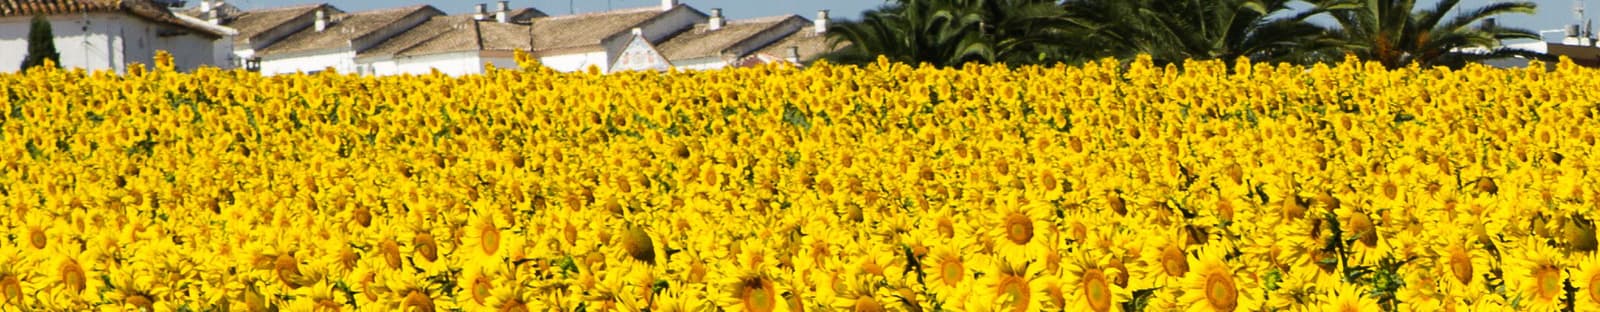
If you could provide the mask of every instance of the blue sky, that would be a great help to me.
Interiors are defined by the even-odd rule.
[[[788,14],[797,14],[810,18],[814,17],[817,10],[830,9],[835,18],[856,19],[865,11],[884,4],[884,0],[681,0],[686,3],[703,10],[721,7],[730,18],[747,18]],[[348,11],[357,11],[418,4],[429,4],[451,13],[462,13],[470,10],[475,3],[492,3],[499,0],[446,1],[441,0],[227,0],[231,3],[247,8],[262,8],[306,3],[327,2]],[[1600,17],[1600,0],[1534,0],[1540,5],[1539,14],[1503,17],[1500,24],[1537,30],[1561,29],[1564,25],[1577,22],[1577,18],[1573,12],[1574,2],[1585,2],[1589,8],[1591,18]],[[623,8],[659,5],[658,0],[512,0],[512,7],[533,6],[551,14],[559,14],[603,11],[609,8]],[[1462,7],[1472,9],[1498,0],[1462,0]],[[1419,4],[1430,6],[1436,1],[1430,0],[1420,0]],[[1560,34],[1551,33],[1547,38],[1559,41]]]

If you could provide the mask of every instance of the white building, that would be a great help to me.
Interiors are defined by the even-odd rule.
[[[637,37],[652,43],[659,42],[698,23],[706,22],[708,15],[674,0],[662,0],[661,6],[585,14],[539,18],[532,20],[532,54],[546,66],[558,71],[570,72],[584,70],[592,66],[603,72],[611,72],[611,67]],[[633,29],[638,29],[637,36]]]
[[[723,18],[720,9],[713,9],[709,22],[695,25],[690,29],[666,40],[657,46],[659,51],[675,67],[691,70],[708,70],[729,67],[737,64],[741,60],[811,24],[811,22],[800,16],[792,15],[744,20],[730,22]]]
[[[744,66],[781,61],[801,65],[810,64],[820,59],[827,54],[850,45],[846,43],[835,46],[827,37],[831,23],[828,10],[818,11],[818,16],[811,27],[804,27],[770,44],[742,60],[738,66]]]
[[[312,26],[300,29],[254,52],[254,57],[259,59],[259,69],[262,74],[269,75],[303,72],[308,73],[319,72],[330,68],[342,72],[368,72],[356,62],[356,55],[435,17],[445,15],[442,11],[426,4],[399,8],[351,13],[331,12],[327,10],[313,10]]]
[[[475,13],[462,16],[437,16],[424,23],[395,36],[372,48],[357,54],[356,59],[358,66],[366,70],[362,73],[377,75],[428,74],[436,70],[448,75],[462,75],[483,73],[487,63],[499,68],[518,68],[514,55],[517,50],[526,51],[532,49],[529,21],[534,18],[545,17],[544,13],[532,8],[511,9],[506,1],[500,1],[493,12],[487,12],[485,4],[477,4]]]
[[[341,14],[345,12],[326,4],[312,4],[244,11],[221,0],[201,0],[199,6],[181,12],[180,16],[187,16],[206,21],[210,24],[223,26],[237,31],[231,42],[230,63],[235,66],[254,70],[259,68],[259,59],[255,58],[255,52],[281,40],[290,35],[314,25],[316,11],[322,11],[326,14]]]
[[[55,38],[54,43],[60,55],[59,63],[66,68],[81,68],[89,70],[109,70],[122,73],[130,63],[152,64],[156,51],[168,51],[173,57],[175,67],[180,70],[192,70],[202,66],[228,66],[227,53],[217,53],[216,49],[231,50],[230,30],[198,23],[194,19],[182,18],[175,15],[165,7],[150,0],[97,1],[90,0],[40,0],[36,1],[0,1],[0,72],[13,72],[18,70],[27,52],[27,39],[33,15],[44,15],[49,21]]]

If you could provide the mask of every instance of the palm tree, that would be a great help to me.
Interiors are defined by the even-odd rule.
[[[1139,54],[1148,54],[1159,64],[1182,62],[1189,59],[1219,59],[1231,61],[1244,57],[1260,61],[1286,61],[1300,63],[1308,62],[1306,55],[1333,46],[1326,36],[1327,31],[1307,21],[1312,17],[1326,12],[1334,6],[1319,6],[1296,12],[1290,5],[1290,0],[1069,0],[1063,4],[1074,22],[1088,27],[1090,35],[1079,54],[1109,56],[1127,59]]]
[[[1517,39],[1540,39],[1537,33],[1527,29],[1483,26],[1484,21],[1499,15],[1512,13],[1533,14],[1537,5],[1531,2],[1499,2],[1475,9],[1464,11],[1452,18],[1445,18],[1448,13],[1457,9],[1460,0],[1440,0],[1433,8],[1416,10],[1414,0],[1323,0],[1320,5],[1343,7],[1329,12],[1339,26],[1336,36],[1349,52],[1365,60],[1377,61],[1390,68],[1399,68],[1414,63],[1424,66],[1444,66],[1459,67],[1467,63],[1515,55],[1539,57],[1539,53],[1503,47],[1502,41]]]
[[[866,13],[861,21],[845,22],[829,33],[830,40],[836,44],[847,42],[852,43],[827,58],[836,63],[861,64],[873,61],[880,55],[897,62],[916,64],[925,63],[941,66],[959,66],[968,62],[989,63],[999,62],[1029,64],[1051,62],[1057,46],[1066,40],[1063,11],[1053,0],[898,0]]]

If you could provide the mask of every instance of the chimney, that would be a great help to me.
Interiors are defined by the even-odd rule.
[[[211,13],[213,9],[212,5],[211,0],[202,0],[200,3],[200,13],[205,14]]]
[[[796,64],[800,64],[799,46],[792,46],[788,48],[786,57],[788,61]]]
[[[661,0],[661,11],[668,11],[678,6],[679,2],[678,0]]]
[[[819,35],[827,33],[830,21],[829,20],[829,10],[819,10],[818,13],[817,18],[814,22],[815,33]]]
[[[473,19],[477,21],[482,21],[487,19],[488,17],[486,4],[480,3],[475,5],[474,16],[473,14]]]
[[[495,14],[496,21],[500,23],[508,23],[510,20],[510,15],[509,1],[502,0],[497,3],[497,10]]]
[[[1484,20],[1482,29],[1487,30],[1492,30],[1496,29],[1497,25],[1497,23],[1496,19],[1492,18],[1488,18]]]
[[[641,28],[636,27],[631,30],[631,33],[635,36],[639,37],[643,37],[644,35],[642,28]],[[648,40],[648,38],[645,39]]]
[[[316,31],[319,32],[325,31],[328,25],[328,18],[326,13],[324,9],[319,8],[315,12],[315,19],[314,26]]]
[[[724,27],[726,22],[724,16],[723,18],[722,9],[718,8],[714,8],[710,11],[712,12],[708,22],[708,29],[713,31],[718,30]]]

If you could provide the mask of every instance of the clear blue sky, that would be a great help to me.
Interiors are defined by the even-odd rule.
[[[730,18],[747,18],[788,14],[798,14],[812,19],[818,9],[830,9],[836,19],[858,19],[862,12],[882,5],[884,0],[681,0],[686,3],[702,10],[721,7]],[[499,0],[324,0],[227,0],[232,3],[248,9],[321,2],[327,2],[347,11],[358,11],[418,4],[429,4],[451,13],[462,13],[471,10],[474,3],[493,3]],[[1500,21],[1504,25],[1536,30],[1561,29],[1564,25],[1576,22],[1577,18],[1573,12],[1575,0],[1534,0],[1540,5],[1539,14],[1507,16]],[[602,11],[612,8],[624,8],[659,5],[658,0],[512,0],[512,7],[532,6],[554,15],[564,14],[575,11],[580,13]],[[1582,0],[1589,8],[1588,17],[1600,19],[1600,0]],[[1461,6],[1465,8],[1475,8],[1498,0],[1463,0]],[[1429,6],[1435,4],[1434,0],[1421,0],[1418,4]],[[1550,34],[1550,40],[1559,40],[1560,34]]]

